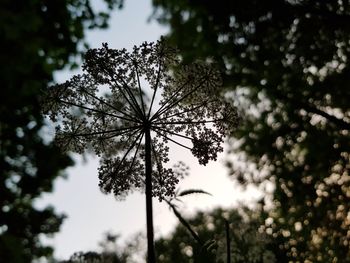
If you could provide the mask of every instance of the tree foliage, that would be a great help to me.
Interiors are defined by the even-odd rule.
[[[0,125],[0,165],[1,169],[0,190],[0,257],[2,262],[31,262],[32,259],[51,255],[52,247],[42,245],[38,236],[57,232],[64,216],[55,214],[52,208],[39,209],[33,206],[33,202],[43,192],[48,192],[52,190],[52,182],[59,175],[60,171],[73,163],[68,156],[61,154],[57,147],[45,142],[42,137],[43,119],[41,115],[38,100],[39,95],[53,79],[53,72],[75,62],[73,57],[80,53],[84,37],[84,32],[87,27],[92,28],[105,27],[108,17],[108,9],[120,4],[120,1],[106,0],[106,12],[98,12],[94,11],[89,1],[70,0],[66,1],[6,1],[1,2],[0,14],[1,68]]]
[[[337,262],[350,257],[349,214],[349,168],[349,138],[350,122],[349,99],[350,91],[348,87],[350,72],[348,59],[350,51],[350,36],[349,32],[350,10],[348,1],[287,1],[283,0],[273,1],[172,1],[154,0],[155,12],[153,16],[162,23],[172,26],[168,39],[179,47],[185,61],[214,57],[220,63],[224,78],[224,84],[230,96],[234,97],[242,117],[242,124],[232,135],[235,139],[232,145],[232,152],[239,156],[245,164],[230,161],[232,177],[243,183],[269,181],[275,185],[274,198],[273,231],[283,242],[281,249],[293,260],[305,261]]]
[[[124,247],[120,247],[117,243],[119,236],[111,233],[107,233],[104,238],[104,240],[100,243],[101,249],[102,247],[102,252],[88,251],[90,252],[77,252],[72,255],[69,260],[59,261],[59,263],[126,263],[131,262],[131,259],[133,251],[133,246],[138,244],[135,242],[134,244]]]
[[[272,237],[266,234],[261,226],[263,219],[262,215],[254,214],[250,211],[246,209],[234,210],[225,210],[218,208],[208,212],[199,212],[191,218],[185,220],[196,231],[197,239],[193,237],[182,223],[177,225],[175,229],[169,236],[161,238],[156,241],[156,249],[158,253],[158,262],[162,263],[179,262],[207,263],[218,262],[226,262],[227,254],[227,250],[226,246],[227,240],[225,232],[225,221],[228,222],[230,237],[230,246],[231,262],[235,263],[242,262],[268,263],[279,262],[285,262],[286,258],[278,255],[278,246],[274,242]]]

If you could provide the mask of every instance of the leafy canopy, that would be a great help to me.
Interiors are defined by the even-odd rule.
[[[64,217],[56,213],[52,207],[40,208],[34,206],[34,202],[44,192],[52,191],[53,182],[56,177],[62,174],[62,169],[72,164],[71,159],[52,144],[46,142],[42,137],[43,119],[38,101],[39,94],[53,79],[53,72],[73,63],[73,58],[79,54],[83,45],[85,30],[89,28],[98,28],[106,26],[110,9],[121,2],[117,0],[106,0],[106,10],[102,12],[96,11],[91,5],[90,1],[71,0],[61,1],[52,1],[36,0],[20,1],[2,0],[0,14],[0,38],[1,46],[0,59],[1,69],[0,73],[1,83],[0,110],[0,168],[1,172],[0,183],[0,262],[28,262],[41,257],[49,257],[52,253],[52,247],[43,244],[39,237],[57,233]]]
[[[289,256],[291,261],[313,261],[332,262],[350,257],[349,251],[349,196],[349,144],[350,116],[349,103],[350,91],[348,87],[349,77],[350,34],[349,30],[350,12],[348,1],[309,1],[305,0],[293,1],[280,0],[256,1],[252,0],[244,1],[174,1],[154,0],[155,11],[154,17],[163,23],[171,26],[169,41],[179,46],[185,61],[191,61],[200,58],[214,57],[225,74],[223,78],[228,91],[234,98],[242,117],[242,124],[233,134],[232,153],[239,157],[240,162],[229,159],[232,177],[243,183],[254,183],[269,182],[275,185],[274,197],[274,233],[283,240],[282,250]]]

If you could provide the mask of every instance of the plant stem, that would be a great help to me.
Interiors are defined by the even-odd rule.
[[[230,242],[229,224],[228,220],[225,219],[225,224],[226,240],[226,247],[227,259],[227,263],[231,263],[231,259]]]
[[[145,162],[146,184],[146,208],[147,230],[147,263],[156,263],[154,244],[154,240],[153,219],[152,196],[152,176],[151,147],[151,142],[150,127],[145,127]]]

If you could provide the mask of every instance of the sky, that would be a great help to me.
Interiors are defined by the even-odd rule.
[[[127,240],[133,237],[137,232],[145,232],[146,225],[145,196],[137,192],[130,195],[123,201],[118,201],[111,195],[106,195],[101,192],[98,185],[97,169],[99,165],[98,157],[88,156],[82,158],[77,155],[73,155],[76,161],[76,165],[66,170],[67,179],[60,178],[55,181],[53,193],[46,194],[37,203],[38,208],[48,205],[52,205],[58,213],[63,213],[67,215],[59,233],[52,238],[44,240],[55,247],[55,257],[59,259],[67,259],[75,252],[97,250],[99,241],[103,240],[103,234],[109,231],[120,234],[122,240]],[[225,153],[220,154],[218,162],[212,162],[205,166],[200,166],[197,160],[187,150],[171,145],[170,152],[170,159],[174,164],[178,161],[183,161],[190,166],[190,175],[180,182],[178,186],[181,190],[190,189],[203,189],[212,195],[199,195],[182,198],[185,202],[178,207],[182,215],[190,215],[199,210],[208,210],[218,206],[225,207],[232,207],[241,202],[248,204],[260,197],[259,191],[252,189],[245,193],[240,190],[228,176],[228,172],[225,168],[224,163]],[[123,48],[131,49],[135,45],[139,45],[145,41],[156,41],[169,30],[155,22],[147,22],[152,12],[151,0],[126,0],[123,10],[115,10],[110,21],[110,28],[106,30],[88,32],[87,39],[92,47],[99,47],[105,42],[112,48],[118,49]],[[154,225],[156,237],[169,234],[178,221],[164,202],[153,199],[154,211]],[[56,81],[62,82],[70,78],[74,73],[67,71],[56,74]]]

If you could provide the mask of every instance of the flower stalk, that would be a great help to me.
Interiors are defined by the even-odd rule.
[[[145,173],[145,177],[146,183],[145,181],[146,189],[146,217],[147,223],[146,221],[147,227],[147,258],[149,263],[156,262],[156,259],[154,245],[154,238],[153,219],[153,215],[152,192],[152,159],[151,155],[152,151],[151,146],[151,136],[150,129],[149,125],[145,125],[144,130],[145,128]]]
[[[180,179],[187,173],[185,165],[178,165],[176,169],[167,167],[169,147],[169,143],[189,149],[202,165],[206,165],[210,160],[216,160],[218,153],[223,151],[222,144],[226,135],[237,126],[237,114],[232,104],[224,101],[218,91],[221,84],[220,75],[213,65],[200,62],[189,65],[182,65],[176,51],[160,40],[156,43],[145,43],[129,52],[124,49],[120,50],[109,49],[106,43],[99,49],[92,49],[87,52],[83,68],[84,74],[75,76],[67,82],[51,87],[43,97],[42,102],[43,111],[56,125],[56,142],[63,150],[82,153],[88,150],[101,157],[101,164],[98,170],[99,185],[103,192],[112,193],[121,199],[134,190],[145,190],[146,198],[148,263],[155,263],[152,197],[158,197],[161,202],[167,197],[174,196],[176,186]]]

